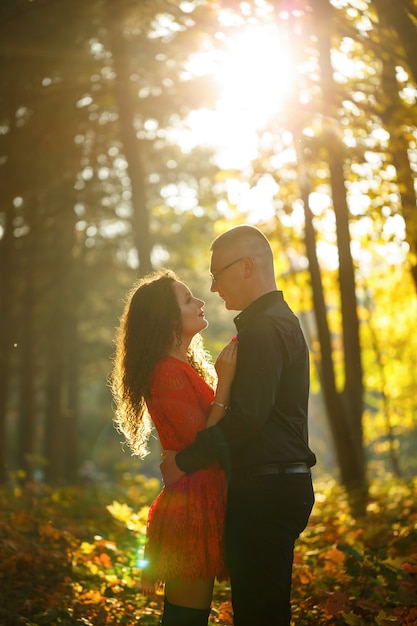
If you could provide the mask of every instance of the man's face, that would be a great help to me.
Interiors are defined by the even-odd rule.
[[[213,251],[210,266],[210,273],[212,281],[211,286],[211,292],[217,292],[224,301],[225,307],[229,310],[243,310],[242,304],[244,292],[243,265],[243,259],[236,250],[232,249],[219,248]]]

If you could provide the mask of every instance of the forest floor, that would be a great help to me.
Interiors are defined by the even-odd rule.
[[[149,598],[140,593],[140,565],[148,506],[159,489],[159,481],[141,476],[126,476],[117,484],[86,484],[79,486],[54,488],[38,483],[5,487],[0,492],[0,626],[43,626],[80,624],[86,626],[128,625],[158,626],[162,608],[162,593]],[[334,482],[316,484],[316,503],[307,529],[300,538],[296,547],[293,580],[293,623],[297,626],[346,625],[417,626],[417,480],[400,481],[387,478],[370,485],[368,501],[364,503],[363,496],[350,496]],[[216,584],[210,623],[225,626],[233,624],[228,583]]]

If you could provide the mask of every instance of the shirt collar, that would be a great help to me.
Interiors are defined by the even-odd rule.
[[[234,318],[234,322],[237,329],[239,331],[252,319],[265,311],[273,304],[283,301],[283,291],[275,290],[259,297]]]

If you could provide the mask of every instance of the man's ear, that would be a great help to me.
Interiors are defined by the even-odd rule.
[[[246,257],[242,257],[244,272],[245,277],[248,277],[252,275],[254,268],[254,258],[249,256],[244,256]]]

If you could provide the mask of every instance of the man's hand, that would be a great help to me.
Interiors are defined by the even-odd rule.
[[[178,481],[185,473],[179,469],[176,463],[175,458],[177,452],[172,450],[165,450],[162,454],[163,460],[160,466],[162,476],[165,486],[169,486]]]

